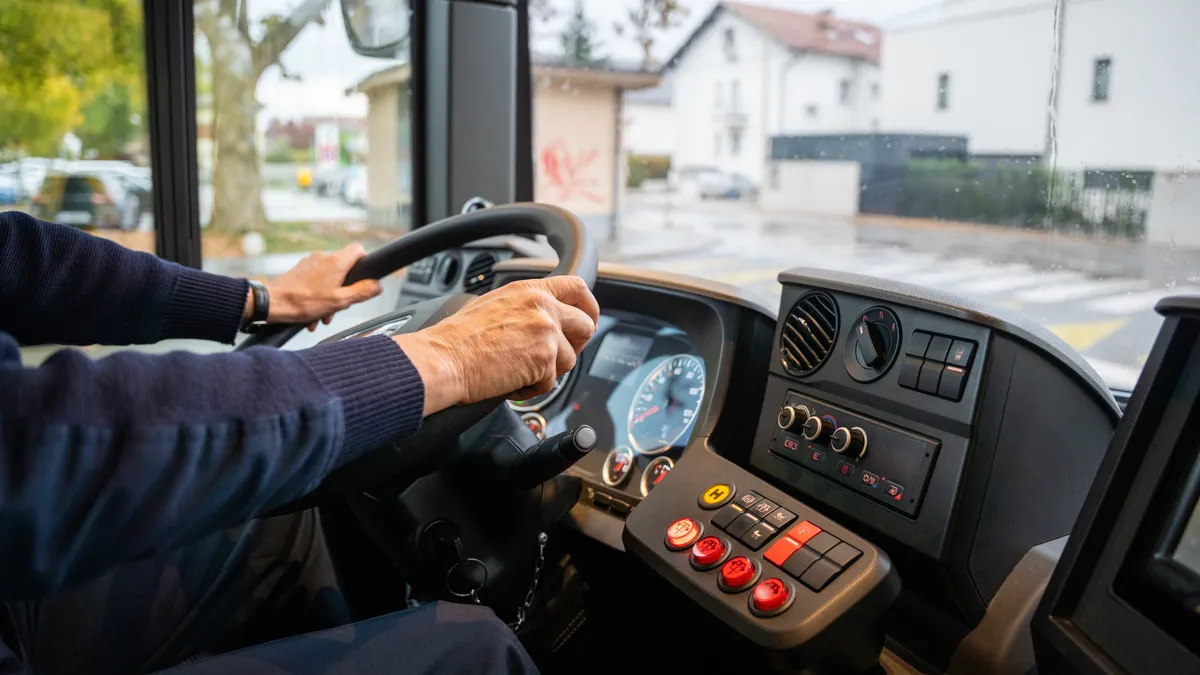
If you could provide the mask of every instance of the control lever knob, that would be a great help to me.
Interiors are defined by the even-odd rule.
[[[777,424],[780,429],[786,430],[792,427],[796,420],[797,416],[797,409],[789,405],[783,405],[778,413]]]
[[[830,446],[835,452],[859,459],[863,456],[867,447],[867,434],[861,427],[839,427],[831,436]]]
[[[566,470],[580,459],[597,447],[598,437],[594,429],[587,425],[581,425],[575,428],[547,438],[514,457],[510,454],[495,463],[501,474],[509,474],[498,479],[504,481],[509,481],[517,487],[527,488],[542,484]]]
[[[817,443],[825,443],[830,437],[833,432],[832,423],[825,419],[814,415],[808,417],[803,428],[803,437],[809,441]]]

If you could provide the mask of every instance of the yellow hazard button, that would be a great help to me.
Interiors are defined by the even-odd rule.
[[[701,493],[698,499],[699,506],[704,509],[714,509],[722,507],[730,501],[734,495],[735,489],[733,485],[729,483],[719,483],[711,486]]]

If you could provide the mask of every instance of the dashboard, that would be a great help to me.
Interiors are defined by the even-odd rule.
[[[552,390],[531,400],[507,402],[539,438],[564,432],[585,423],[597,432],[599,452],[592,452],[574,466],[576,471],[601,490],[598,505],[624,512],[666,478],[688,443],[704,395],[706,375],[705,360],[686,333],[670,324],[643,314],[613,310],[602,312],[595,335],[573,370],[559,378]]]

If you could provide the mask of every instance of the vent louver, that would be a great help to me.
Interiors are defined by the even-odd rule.
[[[490,290],[494,276],[493,267],[496,261],[495,257],[490,253],[481,253],[472,259],[467,268],[464,280],[464,290],[469,293],[473,293],[479,295]]]
[[[834,299],[826,292],[814,291],[806,294],[799,299],[783,321],[780,344],[780,357],[783,366],[788,373],[801,377],[812,374],[822,366],[832,352],[838,332],[838,310]]]

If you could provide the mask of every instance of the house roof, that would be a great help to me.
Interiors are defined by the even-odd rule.
[[[882,32],[878,27],[868,23],[837,18],[829,11],[806,13],[741,2],[722,2],[717,4],[667,63],[668,68],[679,60],[701,34],[724,12],[731,12],[790,50],[854,58],[877,64],[880,60]]]

